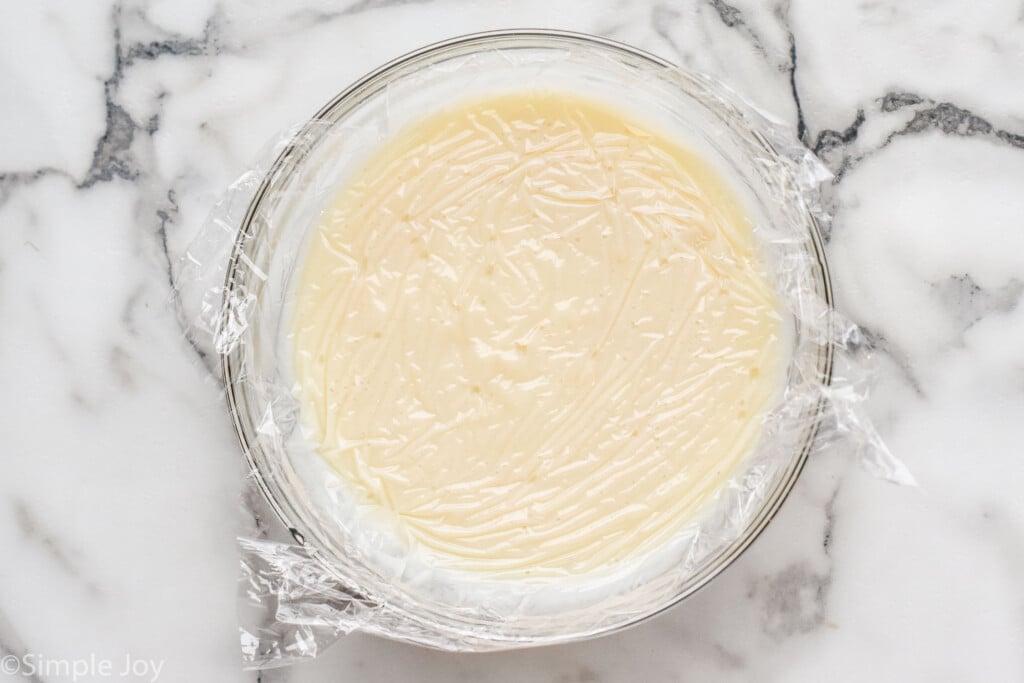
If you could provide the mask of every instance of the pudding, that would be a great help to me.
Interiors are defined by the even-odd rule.
[[[295,387],[307,436],[369,516],[380,518],[430,564],[501,578],[584,575],[620,566],[655,550],[699,514],[704,504],[727,483],[760,437],[764,417],[779,398],[783,381],[782,306],[770,282],[748,216],[738,196],[709,161],[631,111],[567,92],[524,90],[454,103],[394,133],[340,187],[312,232],[294,287],[290,326]]]

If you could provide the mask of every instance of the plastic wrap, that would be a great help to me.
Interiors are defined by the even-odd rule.
[[[190,341],[221,365],[229,409],[251,469],[245,500],[252,523],[242,538],[243,651],[247,665],[261,668],[316,655],[339,636],[358,630],[447,650],[480,651],[562,642],[603,634],[641,620],[694,592],[731,562],[774,516],[809,456],[838,446],[853,451],[875,476],[911,484],[910,474],[890,454],[861,410],[867,389],[862,341],[856,327],[836,314],[818,228],[828,220],[819,192],[829,173],[778,123],[765,117],[723,85],[620,45],[588,37],[543,32],[519,32],[466,37],[421,51],[390,64],[335,98],[312,121],[275,141],[260,163],[235,183],[185,257],[177,282]],[[313,439],[326,399],[315,410],[297,370],[294,310],[312,241],[328,239],[317,228],[334,213],[339,188],[359,177],[379,149],[425,115],[466,98],[521,93],[527,90],[576,94],[618,106],[677,138],[721,175],[743,207],[779,314],[777,391],[757,415],[753,440],[715,484],[668,534],[651,535],[653,546],[578,573],[551,560],[552,571],[491,571],[487,562],[449,566],[423,549],[424,543],[366,512],[366,498],[319,453],[317,443],[347,438],[343,430]],[[639,386],[638,367],[655,376],[655,388],[672,387],[672,366],[599,365],[592,385],[615,372]],[[392,390],[367,394],[374,410],[406,419],[415,408]],[[466,169],[465,192],[487,191],[487,173],[501,163],[486,155]],[[619,432],[602,430],[619,419],[583,405],[599,423],[579,422],[592,434],[596,453]],[[601,222],[601,191],[615,192],[614,182],[581,198],[561,190],[560,200],[592,202],[594,220]],[[390,304],[370,300],[385,318],[403,315],[399,288]],[[460,293],[468,287],[468,267],[441,273]],[[351,315],[353,339],[372,337],[373,325]],[[513,406],[501,419],[545,406],[538,393],[535,405]],[[412,235],[409,258],[432,259]],[[411,357],[416,329],[405,331],[402,357]],[[370,191],[367,223],[384,199]],[[498,249],[498,267],[523,268]],[[386,466],[370,471],[362,483],[388,476]],[[643,431],[643,421],[624,427],[626,439]],[[414,186],[397,177],[389,196]],[[674,416],[667,410],[649,419],[664,424]],[[601,253],[630,254],[630,243]],[[516,341],[507,353],[525,352],[526,341]],[[404,447],[415,439],[400,432],[395,436]],[[360,456],[343,467],[369,467]],[[558,278],[584,277],[563,267]],[[537,248],[536,259],[560,257]],[[382,486],[372,494],[379,498],[394,489]],[[529,381],[518,397],[529,403]],[[573,290],[564,278],[551,287]],[[538,276],[516,279],[543,286]],[[597,317],[611,312],[593,304]],[[390,269],[400,276],[414,266]],[[440,419],[426,411],[419,419]]]

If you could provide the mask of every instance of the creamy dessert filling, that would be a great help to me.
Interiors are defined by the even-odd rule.
[[[410,545],[444,566],[502,576],[578,575],[637,558],[676,533],[728,479],[759,438],[765,413],[779,396],[782,377],[781,308],[742,204],[719,173],[702,157],[633,113],[579,95],[526,90],[459,103],[427,116],[390,137],[339,190],[315,229],[295,289],[291,326],[295,379],[305,425],[318,450],[369,512],[385,517]]]

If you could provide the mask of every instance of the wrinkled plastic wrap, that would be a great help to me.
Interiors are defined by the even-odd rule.
[[[244,500],[249,524],[241,539],[242,648],[247,666],[268,667],[315,655],[341,635],[357,630],[448,650],[485,651],[574,640],[608,632],[636,622],[691,594],[731,562],[774,516],[807,458],[836,447],[852,452],[876,477],[911,484],[910,474],[892,457],[861,410],[869,383],[861,367],[865,345],[856,327],[835,313],[819,231],[829,220],[819,192],[829,173],[782,125],[765,117],[723,85],[612,43],[566,34],[522,33],[467,37],[408,56],[371,75],[327,105],[310,123],[279,137],[257,165],[234,184],[184,258],[177,281],[188,339],[222,370],[229,409],[251,469]],[[311,234],[342,186],[397,131],[443,104],[470,96],[522,91],[524,87],[566,90],[621,106],[671,132],[714,164],[749,209],[755,239],[785,316],[787,349],[778,398],[765,415],[754,447],[694,516],[656,549],[614,571],[529,577],[494,576],[435,566],[408,552],[397,537],[360,516],[358,502],[310,441],[292,363],[290,309]]]

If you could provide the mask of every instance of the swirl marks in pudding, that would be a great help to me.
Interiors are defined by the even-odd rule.
[[[626,111],[572,94],[525,91],[464,102],[428,116],[391,137],[345,184],[321,217],[299,276],[292,317],[294,367],[305,424],[320,452],[367,508],[390,518],[406,540],[439,564],[495,576],[581,574],[638,557],[676,533],[727,480],[758,439],[764,414],[778,396],[782,365],[780,304],[765,274],[749,220],[734,193],[706,160]]]

